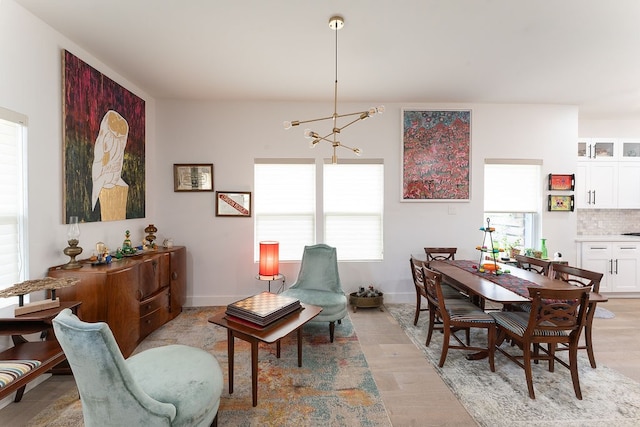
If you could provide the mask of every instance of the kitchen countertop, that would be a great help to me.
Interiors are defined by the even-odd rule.
[[[640,236],[631,236],[616,234],[609,235],[578,235],[576,238],[576,242],[585,242],[589,241],[594,242],[600,242],[604,241],[611,242],[640,242]]]

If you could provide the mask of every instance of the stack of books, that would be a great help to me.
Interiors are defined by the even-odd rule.
[[[235,302],[227,306],[226,315],[229,320],[235,321],[262,328],[302,308],[299,300],[294,298],[271,293],[266,291],[261,293]]]

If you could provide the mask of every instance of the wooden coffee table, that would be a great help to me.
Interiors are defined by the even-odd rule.
[[[256,329],[243,324],[228,320],[224,311],[217,314],[210,318],[209,322],[227,328],[228,352],[229,393],[233,394],[234,360],[234,338],[238,338],[251,343],[252,404],[257,407],[258,355],[258,345],[260,341],[270,344],[276,342],[276,356],[280,358],[280,340],[294,331],[297,331],[298,359],[298,367],[302,367],[302,326],[313,319],[322,311],[321,307],[306,304],[302,304],[303,309],[297,311],[282,318],[262,329]]]

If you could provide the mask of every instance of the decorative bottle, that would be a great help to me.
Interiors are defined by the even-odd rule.
[[[548,259],[548,254],[546,244],[546,240],[548,239],[542,238],[541,241],[541,248],[542,256],[541,254],[542,259]]]

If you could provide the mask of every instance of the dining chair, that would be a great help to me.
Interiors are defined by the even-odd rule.
[[[532,377],[531,361],[545,360],[549,361],[549,371],[554,372],[554,362],[557,361],[570,370],[575,394],[578,399],[583,400],[579,382],[577,353],[579,337],[586,320],[586,315],[589,298],[589,290],[584,288],[568,289],[555,289],[536,287],[528,287],[529,294],[532,299],[532,304],[530,313],[514,311],[491,312],[490,314],[495,320],[498,329],[497,344],[502,343],[506,338],[516,343],[523,350],[518,354],[512,354],[514,350],[508,351],[497,345],[495,349],[524,369],[530,399],[535,399]],[[569,363],[557,357],[555,352],[557,344],[564,344],[568,346],[569,352]],[[542,348],[541,344],[548,344],[547,349]]]
[[[560,264],[554,264],[553,269],[554,278],[590,291],[595,293],[599,293],[599,289],[603,274],[566,265]],[[585,345],[577,347],[578,349],[587,350],[587,352],[591,367],[595,369],[597,367],[594,353],[592,335],[592,324],[596,309],[597,302],[590,300],[587,310],[584,333],[584,341]],[[567,350],[566,346],[558,348],[560,350]]]
[[[422,298],[427,298],[426,291],[424,285],[424,280],[422,268],[428,266],[427,262],[411,256],[410,259],[410,266],[416,294],[416,309],[414,319],[414,325],[417,325],[419,319],[420,311],[428,311],[428,304],[426,308],[422,308]],[[445,299],[458,299],[463,300],[468,298],[456,289],[448,285],[442,285],[442,289]],[[435,320],[440,324],[440,318]]]
[[[541,275],[548,276],[550,271],[551,261],[548,261],[537,258],[525,256],[526,255],[516,255],[515,258],[517,267],[525,270],[534,272]]]
[[[494,359],[495,339],[496,333],[495,322],[491,316],[469,301],[449,301],[444,298],[442,287],[441,274],[423,266],[424,286],[426,291],[430,318],[428,331],[425,345],[429,347],[435,325],[436,315],[442,320],[443,340],[441,355],[438,366],[442,368],[446,360],[449,349],[456,349],[479,352],[486,352],[488,355],[490,370],[495,372]],[[470,328],[481,328],[487,330],[487,347],[470,345]],[[455,334],[459,331],[465,331],[465,343]],[[450,340],[452,336],[458,344],[451,345]]]
[[[454,247],[425,247],[424,249],[427,256],[427,262],[434,260],[455,260],[455,255],[458,249]]]
[[[515,255],[516,267],[521,269],[533,272],[543,276],[549,276],[551,265],[551,261],[546,261],[538,258],[521,255]],[[504,308],[505,310],[529,312],[531,309],[531,302],[523,302],[519,303],[510,304]]]

